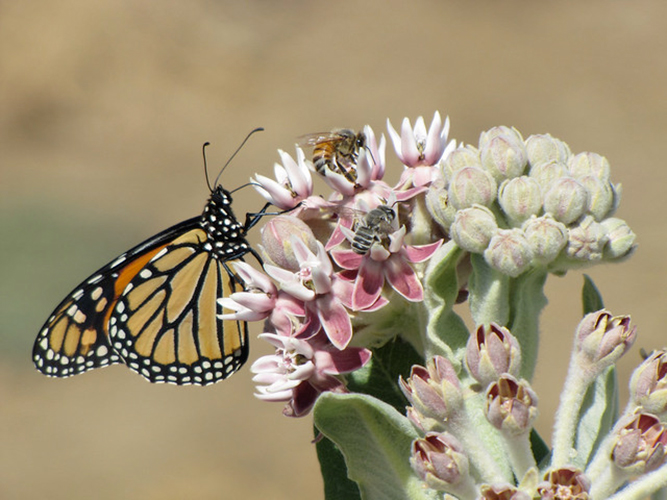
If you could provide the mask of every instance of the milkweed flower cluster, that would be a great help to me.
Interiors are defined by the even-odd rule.
[[[540,312],[547,303],[542,290],[549,274],[627,258],[635,249],[635,236],[625,221],[616,217],[622,187],[612,182],[609,161],[594,152],[573,153],[566,143],[547,134],[524,137],[514,128],[496,127],[482,133],[476,145],[457,144],[449,138],[449,121],[436,112],[428,129],[423,118],[402,120],[399,131],[386,121],[395,156],[387,155],[387,141],[366,125],[361,135],[349,130],[318,135],[313,159],[297,145],[295,156],[280,150],[274,179],[257,175],[251,180],[261,195],[284,213],[264,224],[260,252],[264,262],[262,272],[242,263],[231,264],[246,290],[221,300],[227,320],[264,321],[263,339],[275,346],[275,353],[258,359],[252,366],[259,399],[284,403],[286,416],[303,416],[313,411],[317,431],[343,453],[349,476],[323,466],[325,484],[335,491],[357,492],[365,499],[530,499],[534,498],[639,499],[667,485],[665,416],[667,411],[667,364],[663,350],[650,354],[632,377],[630,403],[616,416],[614,365],[632,345],[637,334],[628,317],[610,315],[591,281],[584,286],[585,316],[576,331],[573,352],[549,450],[534,429],[540,404],[530,382],[536,366]],[[331,191],[323,197],[314,193],[313,173],[321,177]],[[468,327],[458,311],[467,305],[473,325]],[[400,165],[393,185],[387,181],[394,164]]]

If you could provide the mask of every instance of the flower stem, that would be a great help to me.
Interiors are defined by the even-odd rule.
[[[578,361],[579,355],[574,351],[571,360],[556,416],[552,441],[553,451],[551,468],[560,468],[571,462],[577,453],[573,447],[578,417],[587,389],[591,382],[590,377],[586,376]]]
[[[531,467],[536,467],[536,463],[533,455],[529,438],[529,434],[518,436],[509,435],[502,433],[504,440],[505,446],[509,454],[510,463],[515,477],[522,478]]]
[[[607,498],[607,500],[640,500],[649,496],[661,489],[667,488],[667,464],[663,464],[661,467],[641,477],[628,485],[619,492]]]

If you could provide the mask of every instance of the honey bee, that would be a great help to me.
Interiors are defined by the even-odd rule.
[[[330,132],[310,134],[304,137],[304,143],[313,146],[313,162],[316,170],[320,175],[325,175],[327,169],[341,174],[349,181],[356,185],[357,175],[354,165],[361,149],[366,147],[366,138],[363,132],[356,133],[350,129],[336,129]]]
[[[385,205],[380,205],[367,213],[361,223],[356,227],[354,237],[351,246],[354,252],[361,255],[365,255],[370,249],[375,242],[380,242],[387,237],[392,228],[392,223],[395,219],[396,215],[392,207]]]

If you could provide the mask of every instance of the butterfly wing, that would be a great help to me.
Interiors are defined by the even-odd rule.
[[[243,288],[226,264],[230,262],[210,251],[211,245],[206,232],[198,227],[185,232],[159,251],[132,279],[117,300],[109,319],[111,345],[129,368],[153,382],[166,382],[182,385],[206,385],[217,382],[231,375],[241,367],[248,357],[248,330],[245,322],[218,319],[223,311],[217,300]]]
[[[173,239],[199,225],[199,218],[193,218],[164,231],[126,252],[96,272],[78,286],[57,307],[40,331],[33,347],[33,361],[38,370],[46,375],[56,377],[68,377],[96,368],[122,362],[120,356],[114,351],[109,340],[108,323],[120,295],[135,276],[141,272],[145,265]]]

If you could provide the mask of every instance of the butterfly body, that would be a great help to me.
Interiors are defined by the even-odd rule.
[[[238,222],[232,210],[230,193],[219,186],[213,189],[202,215],[185,221],[158,234],[126,252],[91,276],[62,301],[40,331],[33,348],[33,359],[37,369],[48,376],[65,377],[112,364],[122,363],[152,382],[166,382],[181,385],[208,385],[228,377],[242,366],[248,355],[248,332],[246,322],[218,319],[223,312],[217,300],[243,288],[227,264],[254,251],[246,240],[246,233],[260,218],[256,217],[243,224]]]

